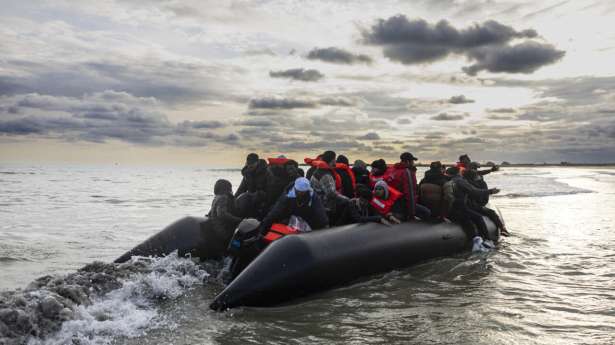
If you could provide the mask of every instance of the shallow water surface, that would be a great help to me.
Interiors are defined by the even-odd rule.
[[[102,326],[121,316],[109,312],[108,319],[81,319],[80,327],[89,332],[75,333],[75,327],[65,327],[54,340],[42,340],[43,343],[62,343],[59,339],[79,339],[81,343],[150,344],[244,344],[248,343],[297,344],[364,344],[615,344],[615,168],[510,168],[487,176],[490,186],[502,188],[503,193],[491,201],[499,207],[513,235],[505,239],[496,251],[486,254],[466,254],[429,261],[405,270],[392,272],[287,305],[274,308],[241,308],[222,313],[211,312],[207,306],[223,287],[214,279],[186,286],[184,291],[167,298],[166,285],[156,286],[156,277],[127,279],[124,284],[137,284],[130,294],[112,293],[99,298],[112,306],[118,300],[132,303],[137,307],[125,310],[126,327],[113,330]],[[0,249],[1,290],[11,291],[42,275],[70,272],[94,260],[110,261],[167,224],[185,215],[203,215],[211,203],[213,183],[219,177],[229,178],[236,187],[240,177],[238,171],[194,169],[67,167],[5,167],[1,168]],[[215,275],[216,264],[202,267]],[[162,261],[154,264],[169,267],[165,272],[176,268]],[[163,291],[159,297],[152,297],[151,289]],[[169,272],[159,282],[169,284]],[[145,315],[148,322],[136,322]]]

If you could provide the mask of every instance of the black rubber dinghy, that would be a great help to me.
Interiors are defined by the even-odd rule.
[[[431,258],[447,256],[471,249],[471,240],[459,225],[448,223],[433,224],[420,222],[410,222],[388,227],[377,223],[357,224],[284,237],[272,243],[253,261],[215,298],[210,307],[217,311],[240,306],[273,306],[300,297],[350,283],[362,277],[406,267]],[[491,240],[495,242],[499,239],[499,232],[494,224],[485,217]]]
[[[225,254],[229,242],[235,229],[229,228],[217,220],[199,217],[185,217],[175,222],[124,254],[113,262],[119,263],[126,262],[133,256],[164,256],[176,250],[180,256],[190,255],[194,257],[198,257],[202,260],[220,258]]]

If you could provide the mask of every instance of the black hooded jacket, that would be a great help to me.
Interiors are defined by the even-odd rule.
[[[305,220],[310,226],[312,230],[318,230],[327,227],[329,220],[325,209],[316,193],[313,193],[311,197],[311,202],[307,204],[300,206],[297,203],[296,198],[290,197],[286,195],[281,196],[277,201],[274,206],[261,223],[259,227],[261,233],[264,234],[268,231],[273,223],[282,221],[286,221],[293,215],[298,216]]]
[[[488,196],[490,190],[478,188],[473,185],[462,176],[457,175],[453,177],[451,181],[454,183],[454,197],[453,208],[463,209],[467,208],[471,199],[475,199]]]
[[[235,193],[235,197],[236,197],[247,191],[247,192],[254,193],[259,191],[266,192],[267,188],[267,163],[264,159],[259,159],[256,166],[253,168],[246,166],[245,165],[241,172],[243,176],[242,182]]]
[[[489,188],[480,171],[470,170],[465,173],[464,177],[475,187],[481,189],[487,189]],[[485,206],[489,201],[489,194],[485,195],[482,195],[471,198],[471,201],[479,206]]]
[[[290,176],[288,172],[285,165],[269,165],[267,173],[267,187],[266,191],[267,195],[267,208],[271,208],[275,204],[282,194],[286,192],[290,184],[294,182],[296,178],[300,177],[301,173],[300,169],[297,168],[297,175]]]
[[[236,216],[236,213],[234,205],[234,197],[232,193],[232,187],[230,182],[224,179],[221,179],[216,181],[214,188],[214,194],[215,194],[210,211],[207,215],[207,217],[220,220],[231,229],[237,226],[241,220],[241,218]]]
[[[369,185],[370,180],[369,179],[369,171],[364,167],[354,166],[355,167],[352,167],[353,174],[354,172],[356,184],[360,184]]]
[[[439,170],[430,170],[432,169],[425,171],[425,175],[423,179],[421,180],[419,185],[426,183],[433,184],[440,186],[443,186],[449,179]]]

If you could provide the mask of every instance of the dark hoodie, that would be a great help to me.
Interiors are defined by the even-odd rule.
[[[215,196],[212,202],[212,205],[207,217],[220,220],[230,228],[235,228],[241,220],[241,218],[236,216],[234,205],[234,197],[232,193],[232,185],[228,180],[220,179],[215,182],[214,191]]]
[[[431,169],[426,171],[424,177],[421,181],[419,185],[426,183],[433,184],[440,186],[443,186],[449,179],[444,175],[440,169]]]
[[[490,190],[478,188],[473,185],[466,179],[459,175],[457,175],[452,177],[451,181],[454,183],[454,198],[453,207],[461,209],[466,209],[470,200],[488,196]]]
[[[370,180],[369,179],[369,172],[367,168],[365,163],[363,161],[357,160],[354,164],[352,168],[353,172],[355,175],[356,184],[370,185],[369,184]]]
[[[486,182],[483,178],[479,171],[471,169],[465,172],[464,177],[469,182],[475,187],[481,189],[487,189],[489,188]],[[475,203],[480,206],[485,206],[489,201],[489,194],[485,195],[482,195],[471,198],[471,201]]]
[[[267,186],[267,163],[264,159],[259,159],[255,167],[244,166],[241,172],[243,176],[242,182],[235,193],[235,197],[237,197],[244,192],[255,193],[260,191],[265,194]]]
[[[284,165],[269,165],[267,173],[267,209],[271,208],[285,191],[288,187],[291,184],[295,181],[297,177],[300,177],[301,173],[297,162],[293,160],[288,160]],[[292,166],[296,169],[290,174],[289,174],[288,166]]]
[[[290,186],[289,192],[281,196],[260,224],[259,227],[261,234],[265,234],[270,228],[273,223],[278,222],[284,222],[294,215],[300,217],[308,223],[312,230],[318,230],[327,227],[329,220],[326,211],[321,202],[317,194],[312,191],[310,193],[310,201],[300,206],[297,201],[296,194],[292,191],[294,187]]]

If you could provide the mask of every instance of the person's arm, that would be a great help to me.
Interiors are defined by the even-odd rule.
[[[264,235],[271,227],[273,223],[289,216],[288,213],[288,208],[287,204],[289,200],[287,197],[280,197],[274,206],[265,217],[260,224],[259,228],[259,232]]]
[[[490,190],[488,189],[481,189],[474,186],[471,183],[464,179],[458,179],[456,182],[456,186],[464,191],[468,194],[469,194],[471,198],[478,198],[487,196],[491,194]]]
[[[311,221],[314,223],[310,225],[314,231],[319,229],[326,228],[329,224],[329,220],[325,209],[318,195],[314,194],[312,198],[312,204],[311,206],[313,214],[313,220]]]
[[[495,170],[489,169],[485,169],[483,170],[479,170],[477,171],[478,175],[479,175],[483,176],[488,174],[494,171]]]
[[[483,176],[488,174],[492,172],[495,172],[499,170],[499,167],[497,165],[493,165],[490,169],[486,169],[478,171],[477,172],[479,175]]]

